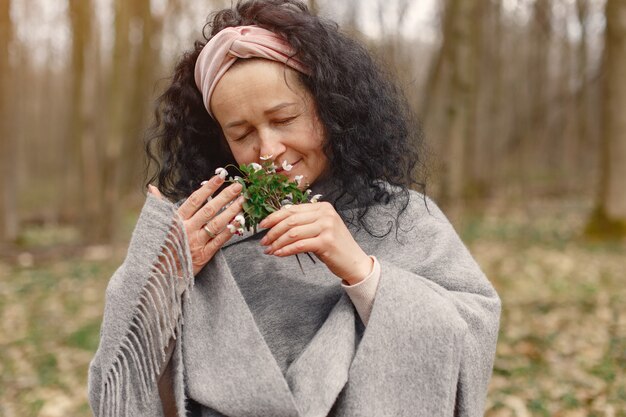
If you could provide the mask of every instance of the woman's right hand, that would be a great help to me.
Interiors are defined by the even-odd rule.
[[[198,273],[212,258],[219,249],[233,236],[226,226],[241,212],[244,198],[240,195],[242,188],[241,184],[237,183],[231,185],[207,202],[207,199],[213,195],[223,183],[224,179],[217,174],[191,194],[179,208],[178,213],[183,221],[190,248],[194,276]],[[149,190],[152,194],[160,196],[160,193],[156,187],[150,185]],[[232,204],[220,212],[225,206],[232,202]],[[208,232],[215,236],[212,239]]]

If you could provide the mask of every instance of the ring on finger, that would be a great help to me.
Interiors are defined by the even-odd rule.
[[[214,239],[217,235],[210,230],[207,223],[203,227],[203,229],[208,235],[210,239]]]

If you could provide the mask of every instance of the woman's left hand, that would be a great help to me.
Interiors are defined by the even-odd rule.
[[[270,229],[261,241],[262,245],[269,246],[264,253],[281,257],[308,252],[314,253],[333,273],[351,285],[358,283],[369,275],[373,266],[373,261],[361,248],[354,239],[341,218],[332,205],[327,202],[301,204],[287,207],[271,214],[260,223],[261,227]]]

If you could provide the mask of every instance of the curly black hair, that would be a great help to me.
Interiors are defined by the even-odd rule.
[[[361,43],[341,32],[335,22],[311,14],[305,4],[296,0],[240,0],[235,6],[213,13],[203,29],[204,41],[196,41],[193,48],[184,54],[177,65],[170,85],[157,101],[154,126],[146,142],[149,169],[151,161],[156,165],[156,172],[146,183],[157,181],[162,194],[173,200],[187,198],[198,186],[201,181],[213,175],[216,168],[236,164],[219,125],[206,111],[201,94],[194,81],[195,63],[202,49],[211,37],[226,27],[257,25],[281,35],[292,45],[299,60],[312,71],[309,75],[299,73],[300,80],[313,96],[320,119],[325,128],[326,136],[323,150],[328,159],[329,176],[338,182],[340,193],[331,201],[344,220],[376,236],[367,223],[366,214],[373,205],[400,201],[395,221],[406,208],[409,201],[409,188],[416,186],[423,192],[425,185],[416,178],[420,174],[422,137],[420,128],[404,96]],[[341,210],[341,207],[359,207],[356,211]],[[385,181],[393,187],[384,186]]]

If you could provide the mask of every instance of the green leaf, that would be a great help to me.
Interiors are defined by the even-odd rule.
[[[256,228],[257,224],[267,216],[280,208],[280,203],[285,200],[287,195],[291,194],[292,200],[295,204],[307,202],[308,200],[306,193],[299,189],[295,181],[290,182],[286,175],[276,173],[271,170],[272,165],[271,161],[265,161],[262,165],[263,169],[256,171],[249,165],[242,165],[238,168],[241,173],[241,178],[237,181],[243,185],[242,193],[246,199],[243,205],[244,215],[248,227]]]

